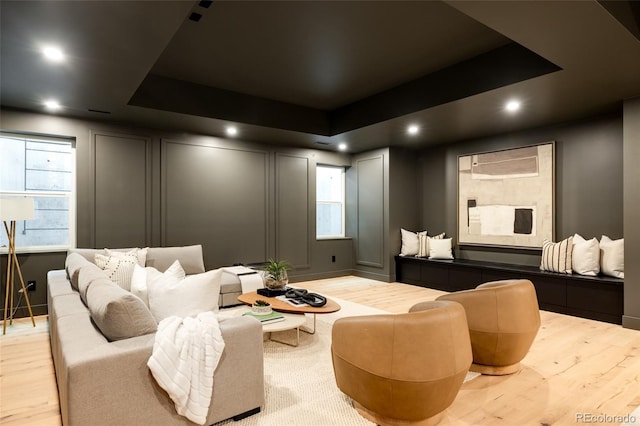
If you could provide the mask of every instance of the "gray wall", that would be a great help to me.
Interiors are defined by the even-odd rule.
[[[634,261],[640,258],[640,225],[638,221],[640,214],[640,156],[640,97],[624,102],[623,128],[624,150],[624,201],[625,261],[624,306],[623,326],[640,330],[640,262]],[[635,260],[629,263],[629,259]]]
[[[455,238],[457,234],[456,212],[457,182],[457,158],[461,155],[529,145],[550,141],[556,141],[556,189],[555,200],[557,240],[579,233],[585,238],[600,237],[605,234],[614,239],[621,238],[623,234],[623,152],[622,119],[620,113],[583,121],[453,144],[423,151],[420,159],[421,199],[422,210],[419,228],[428,230],[431,235],[443,232]],[[539,251],[534,252],[519,250],[476,248],[457,249],[456,257],[509,263],[539,265]]]
[[[315,169],[317,164],[351,166],[350,156],[326,151],[297,149],[203,136],[181,134],[10,110],[1,110],[0,120],[3,129],[75,137],[77,165],[77,247],[171,246],[176,245],[203,244],[205,264],[208,269],[240,262],[261,262],[270,257],[289,260],[296,268],[290,275],[292,281],[340,276],[352,273],[353,257],[353,242],[350,238],[316,241],[315,236]],[[35,313],[46,313],[46,271],[64,268],[64,253],[39,253],[19,255],[26,280],[37,280],[37,291],[30,294]],[[24,308],[17,315],[27,314]]]

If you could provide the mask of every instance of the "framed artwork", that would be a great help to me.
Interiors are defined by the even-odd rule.
[[[500,246],[536,249],[541,248],[544,240],[554,240],[554,192],[555,176],[554,141],[532,146],[462,156],[458,156],[458,244],[465,245]]]

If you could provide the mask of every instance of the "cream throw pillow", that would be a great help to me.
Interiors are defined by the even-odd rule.
[[[449,260],[454,258],[452,252],[452,238],[443,239],[445,238],[431,238],[429,245],[429,259],[442,259]]]
[[[601,264],[601,269],[603,274],[624,279],[624,239],[612,240],[607,236],[603,235],[600,242]]]
[[[572,263],[573,237],[569,237],[557,243],[546,240],[543,243],[540,270],[545,271],[556,272],[568,274],[572,274]]]
[[[201,274],[189,275],[179,282],[173,279],[163,279],[148,283],[148,296],[150,309],[157,323],[170,316],[186,317],[194,316],[201,312],[218,310],[218,303],[221,281],[222,269],[216,269]]]
[[[414,232],[406,230],[401,227],[401,236],[402,244],[401,249],[400,256],[414,256],[418,255],[420,248],[419,239],[421,234],[426,235],[426,231],[418,232]]]
[[[589,240],[585,240],[580,234],[574,234],[573,239],[572,264],[572,270],[578,274],[590,276],[597,276],[600,270],[600,250],[598,241],[595,237]]]
[[[95,254],[95,264],[107,273],[108,278],[125,290],[130,291],[132,274],[133,274],[134,266],[138,264],[138,260],[137,253],[132,252],[120,253],[112,252],[112,255],[108,256],[100,254]]]
[[[138,265],[135,265],[131,281],[131,293],[137,296],[144,302],[146,306],[149,306],[148,291],[149,286],[152,286],[162,281],[164,285],[168,285],[171,282],[181,282],[185,277],[185,272],[177,259],[164,273],[159,271],[155,268],[151,267],[144,268]]]

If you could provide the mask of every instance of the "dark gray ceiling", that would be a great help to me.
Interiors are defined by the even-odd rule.
[[[207,9],[196,2],[172,1],[1,1],[1,47],[0,101],[3,107],[40,111],[43,98],[58,98],[64,107],[58,114],[220,136],[227,124],[236,124],[243,140],[332,149],[340,142],[348,142],[351,153],[391,145],[417,147],[483,136],[586,117],[619,108],[623,99],[640,96],[640,21],[638,3],[582,1],[575,2],[391,1],[320,1],[280,2],[214,1]],[[43,62],[38,47],[48,42],[60,44],[70,56],[65,64],[56,66]],[[505,100],[521,98],[524,108],[512,116],[502,110]],[[422,129],[418,136],[407,136],[405,127],[414,122]],[[198,23],[188,19],[193,12],[202,15]]]

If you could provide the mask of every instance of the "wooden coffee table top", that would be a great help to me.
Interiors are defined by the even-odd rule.
[[[252,305],[256,300],[261,299],[269,302],[274,310],[282,312],[295,313],[314,313],[318,314],[335,312],[341,309],[339,304],[331,299],[327,298],[327,302],[323,307],[301,306],[294,306],[286,302],[273,297],[268,297],[260,295],[255,291],[247,293],[241,295],[237,298],[239,301],[248,305]]]

